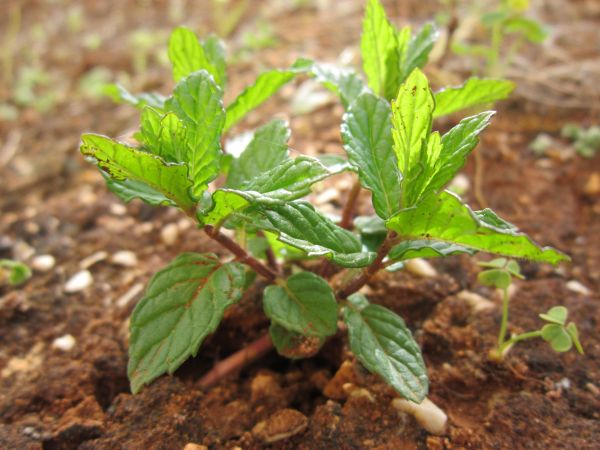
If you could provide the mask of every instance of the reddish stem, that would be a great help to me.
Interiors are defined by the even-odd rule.
[[[361,186],[360,181],[357,180],[353,185],[343,210],[341,220],[339,226],[346,229],[351,229],[354,216],[354,212],[356,207],[357,200],[361,190]]]
[[[250,363],[260,358],[273,349],[273,344],[269,334],[266,334],[218,363],[207,373],[199,380],[199,385],[203,388],[208,388],[225,378],[237,372]]]
[[[383,266],[383,260],[396,242],[397,234],[391,230],[378,250],[375,260],[367,267],[363,271],[360,275],[350,281],[347,285],[343,287],[335,294],[338,299],[344,299],[356,292],[369,282],[369,281]]]
[[[266,266],[261,262],[250,255],[232,239],[220,232],[212,226],[206,224],[204,230],[208,236],[226,248],[234,254],[239,261],[247,265],[260,275],[264,277],[267,281],[273,281],[277,278],[277,274],[273,270]]]

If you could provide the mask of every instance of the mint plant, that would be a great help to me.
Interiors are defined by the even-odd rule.
[[[489,352],[490,359],[497,361],[502,360],[515,343],[534,338],[543,338],[557,352],[566,352],[574,346],[580,354],[583,354],[583,349],[579,340],[579,335],[576,325],[572,322],[567,325],[568,310],[563,306],[554,306],[544,314],[539,315],[541,319],[547,322],[542,328],[507,337],[507,332],[509,309],[509,291],[513,278],[524,279],[520,271],[520,267],[516,261],[503,258],[499,258],[486,262],[480,262],[479,265],[487,269],[479,273],[478,278],[481,284],[497,288],[502,291],[502,316],[497,346]]]
[[[115,92],[121,100],[141,108],[140,130],[135,136],[137,147],[97,134],[82,135],[81,152],[101,170],[110,189],[126,202],[137,198],[149,204],[175,207],[194,220],[205,234],[233,254],[235,260],[222,260],[214,254],[182,253],[153,277],[131,317],[128,373],[134,394],[162,374],[172,373],[188,358],[197,354],[204,339],[218,327],[226,309],[240,301],[253,276],[258,275],[268,284],[263,293],[264,312],[271,322],[270,334],[249,345],[254,356],[273,344],[281,354],[294,358],[312,356],[337,330],[340,316],[348,329],[350,346],[357,359],[411,401],[420,403],[429,392],[426,368],[419,348],[402,318],[389,309],[372,303],[359,291],[379,271],[412,258],[484,251],[557,264],[568,257],[552,248],[542,248],[490,210],[474,211],[443,187],[462,167],[494,113],[489,111],[465,118],[447,133],[431,132],[434,118],[506,97],[513,85],[505,81],[470,79],[462,86],[433,93],[422,68],[438,34],[429,24],[414,34],[408,27],[399,30],[391,24],[378,0],[367,1],[361,45],[366,84],[354,70],[302,59],[288,68],[266,71],[227,105],[222,102],[227,80],[223,47],[215,37],[201,41],[185,27],[174,30],[168,48],[176,85],[169,98],[156,93],[135,95],[121,89]],[[289,157],[290,131],[286,122],[274,119],[256,130],[250,143],[238,157],[226,154],[220,146],[224,136],[252,110],[297,76],[310,76],[337,94],[346,110],[340,129],[348,159],[333,155]],[[358,179],[339,225],[304,199],[314,184],[344,171],[355,172]],[[363,188],[370,191],[375,215],[353,220],[357,193]],[[339,274],[331,278],[304,270],[298,259],[322,259]],[[200,385],[209,384],[244,359],[236,357],[204,378]]]

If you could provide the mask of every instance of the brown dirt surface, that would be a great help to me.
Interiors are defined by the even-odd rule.
[[[558,31],[552,48],[531,57],[532,71],[520,72],[524,85],[549,93],[540,103],[525,92],[504,103],[479,148],[479,162],[472,158],[464,172],[472,182],[466,198],[477,207],[489,206],[538,240],[568,252],[573,261],[558,268],[523,262],[526,280],[517,282],[511,302],[510,332],[529,330],[541,325],[536,315],[559,303],[567,306],[581,333],[585,354],[556,354],[541,340],[516,345],[503,364],[491,363],[485,355],[495,342],[500,318],[498,294],[477,284],[477,260],[461,256],[432,262],[440,275],[423,279],[404,271],[377,277],[368,286],[370,299],[403,315],[423,349],[431,384],[430,398],[449,415],[447,435],[429,436],[413,419],[392,407],[394,392],[352,358],[345,336],[340,332],[313,358],[291,362],[272,352],[234,376],[205,391],[197,381],[215,363],[265,333],[268,325],[260,304],[259,285],[229,311],[217,332],[208,338],[197,357],[185,363],[173,376],[164,376],[134,396],[130,394],[126,375],[128,318],[151,275],[181,251],[213,251],[228,256],[175,211],[134,202],[123,206],[105,187],[101,175],[78,154],[78,138],[84,130],[119,136],[129,134],[136,126],[137,112],[97,95],[93,77],[124,81],[133,91],[170,89],[172,85],[162,50],[172,27],[184,23],[202,34],[224,28],[225,16],[207,13],[214,2],[147,0],[140,1],[3,0],[0,24],[2,69],[0,75],[0,258],[9,257],[32,263],[38,255],[52,254],[56,263],[49,271],[35,270],[32,278],[20,288],[0,288],[0,449],[175,449],[191,448],[228,449],[594,449],[600,440],[600,153],[590,160],[558,149],[538,158],[527,146],[540,130],[556,136],[567,121],[589,126],[597,117],[598,98],[586,92],[589,107],[562,106],[555,100],[555,81],[537,84],[542,64],[598,59],[599,8],[597,1],[548,1],[536,11]],[[284,66],[303,55],[334,62],[342,52],[357,65],[362,1],[252,2],[227,40],[235,60],[230,69],[228,101],[264,67]],[[248,117],[238,131],[259,125],[274,114],[289,118],[293,132],[292,148],[305,153],[341,152],[339,126],[342,109],[332,100],[306,116],[289,114],[294,90],[291,86]],[[397,23],[422,23],[441,10],[440,1],[384,2]],[[251,52],[243,34],[255,34],[268,23],[277,44]],[[339,177],[332,182],[343,193],[320,207],[338,213],[352,185],[348,177]],[[83,269],[92,275],[91,283],[77,292],[66,292],[65,283]],[[492,308],[473,309],[465,299],[464,290],[476,293],[492,301]],[[113,259],[114,253],[125,250],[135,253],[135,261],[124,266]],[[368,196],[360,196],[359,213],[369,213]],[[325,184],[313,195],[316,199],[333,185]],[[460,69],[460,59],[453,59],[447,66]],[[444,73],[433,65],[432,77]]]

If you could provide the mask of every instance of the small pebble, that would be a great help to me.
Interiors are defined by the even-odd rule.
[[[179,227],[174,222],[169,224],[165,225],[161,231],[161,239],[166,245],[170,246],[176,243],[178,239],[179,235]]]
[[[138,263],[138,259],[135,253],[131,251],[124,250],[116,252],[112,255],[111,260],[113,264],[125,267],[135,267]]]
[[[490,300],[476,293],[467,290],[463,290],[457,294],[458,298],[468,303],[474,311],[478,312],[493,309],[495,308],[495,304]]]
[[[284,409],[278,411],[264,421],[259,422],[252,430],[253,434],[261,439],[264,443],[269,444],[281,441],[301,433],[305,431],[308,425],[308,418],[298,411],[293,409]]]
[[[69,334],[67,334],[55,339],[52,343],[52,347],[65,352],[72,350],[74,348],[76,341],[74,337]]]
[[[585,185],[584,189],[584,193],[585,193],[591,196],[596,195],[600,193],[600,173],[596,172],[591,174]]]
[[[411,259],[405,262],[405,269],[415,275],[425,278],[432,278],[437,276],[437,271],[429,262],[424,259],[420,258],[414,258],[416,259]]]
[[[104,260],[108,257],[108,253],[104,251],[98,251],[80,261],[80,267],[83,269],[87,269],[99,262],[103,261]]]
[[[115,304],[120,308],[124,308],[139,294],[143,291],[144,287],[143,283],[137,283],[131,287],[128,291],[116,300]]]
[[[13,259],[20,261],[25,261],[32,257],[35,253],[35,249],[24,241],[19,240],[15,242],[12,249],[13,255]]]
[[[127,208],[123,205],[119,203],[114,203],[110,205],[109,210],[113,215],[121,216],[126,214],[127,210]]]
[[[54,257],[48,253],[43,255],[39,255],[34,257],[31,263],[32,269],[42,272],[46,272],[50,270],[54,267],[56,262]]]
[[[71,277],[66,283],[64,288],[66,293],[74,293],[79,292],[85,289],[91,285],[93,281],[93,278],[91,274],[88,270],[82,270]]]
[[[187,443],[183,449],[184,450],[208,450],[208,447],[194,443]]]
[[[571,280],[566,283],[567,290],[568,289],[573,292],[581,294],[586,296],[591,294],[591,291],[585,286],[581,283],[575,280]]]

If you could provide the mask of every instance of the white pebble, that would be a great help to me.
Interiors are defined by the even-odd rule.
[[[413,415],[418,423],[428,432],[435,435],[441,435],[445,434],[447,426],[447,415],[440,408],[427,398],[426,397],[420,405],[407,400],[397,398],[392,401],[392,406],[398,410]]]
[[[135,253],[131,251],[124,250],[116,252],[112,255],[111,260],[113,264],[125,267],[135,267],[138,263],[138,259]]]
[[[166,245],[170,246],[176,243],[178,239],[179,235],[179,227],[174,222],[169,224],[165,225],[161,231],[161,239]]]
[[[415,275],[425,278],[431,278],[437,276],[437,271],[429,262],[424,259],[420,258],[414,258],[416,259],[411,259],[405,262],[405,269]]]
[[[87,269],[94,265],[95,264],[104,260],[108,257],[108,253],[104,251],[98,251],[80,261],[80,267],[83,269]]]
[[[88,270],[82,270],[71,277],[66,283],[64,288],[66,293],[75,293],[83,290],[90,286],[93,282],[93,278],[91,274]]]
[[[113,215],[121,216],[126,214],[127,210],[127,208],[123,205],[119,203],[114,203],[110,205],[109,210]]]
[[[55,265],[55,259],[52,255],[48,254],[40,255],[34,257],[31,263],[32,269],[42,272],[46,272],[52,269]]]
[[[591,293],[590,289],[585,286],[581,283],[575,280],[571,280],[566,283],[567,290],[568,289],[573,292],[583,295],[587,296],[591,294]]]
[[[119,308],[123,308],[127,306],[131,301],[143,291],[144,287],[143,283],[137,283],[130,288],[127,292],[117,299],[115,303]]]
[[[75,345],[76,341],[74,337],[69,334],[67,334],[55,339],[52,343],[52,347],[62,351],[69,351],[73,349]]]
[[[476,293],[467,290],[463,290],[456,295],[461,300],[467,302],[472,309],[477,312],[482,311],[493,309],[495,308],[495,304],[490,300]]]

